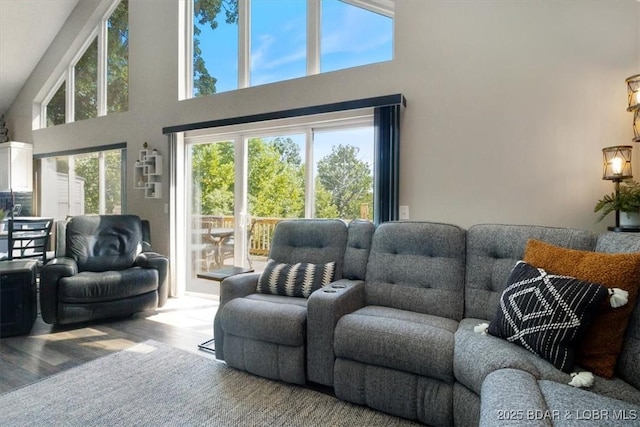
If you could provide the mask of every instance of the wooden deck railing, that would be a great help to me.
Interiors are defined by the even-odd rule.
[[[252,255],[264,256],[268,255],[275,225],[284,218],[276,218],[254,217],[253,216],[250,237],[249,253]],[[235,228],[234,216],[197,215],[193,215],[193,227],[196,229],[203,229],[208,227],[206,226],[212,223],[214,227],[227,228]]]

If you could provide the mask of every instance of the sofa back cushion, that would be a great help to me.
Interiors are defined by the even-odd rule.
[[[142,251],[143,233],[140,217],[133,215],[82,215],[72,217],[67,224],[66,231],[66,256],[75,260],[80,271],[92,271],[97,272],[115,270],[121,270],[132,267],[137,256]]]
[[[424,222],[389,222],[379,225],[374,233],[366,273],[365,288],[366,304],[390,307],[460,320],[463,312],[463,295],[465,266],[465,230],[454,225]]]
[[[280,221],[274,231],[269,257],[278,263],[295,264],[300,262],[316,264],[335,262],[336,266],[334,276],[336,280],[342,278],[347,235],[347,227],[345,223],[339,220],[315,219],[293,219]]]
[[[596,242],[596,237],[593,233],[583,230],[553,227],[516,225],[487,224],[473,225],[467,232],[467,249],[464,317],[492,320],[496,313],[500,297],[506,286],[508,278],[513,268],[518,261],[523,259],[527,241],[532,238],[568,248],[586,250],[594,250]]]
[[[372,222],[361,220],[354,220],[349,223],[348,228],[348,233],[344,264],[343,278],[357,280],[364,280],[365,276],[368,259],[371,246],[371,241],[375,228]]]
[[[625,336],[623,347],[617,365],[617,373],[621,378],[637,388],[640,388],[640,310],[638,306],[640,303],[636,303],[636,306],[631,315]],[[608,253],[625,253],[640,252],[640,235],[633,233],[619,233],[607,232],[599,236],[597,242],[596,251]]]

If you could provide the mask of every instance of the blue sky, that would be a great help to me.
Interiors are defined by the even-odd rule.
[[[306,74],[306,0],[253,0],[251,14],[251,86],[301,77]],[[336,0],[323,0],[321,31],[321,71],[325,72],[392,59],[393,29],[391,19]],[[217,92],[237,89],[238,57],[237,25],[225,24],[223,12],[218,20],[218,28],[211,30],[209,26],[202,28],[201,41],[202,54],[211,75],[218,79]]]

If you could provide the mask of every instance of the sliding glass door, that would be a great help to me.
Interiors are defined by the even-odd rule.
[[[187,220],[185,236],[190,236],[187,245],[187,269],[189,276],[187,291],[202,293],[210,293],[211,282],[197,278],[197,274],[221,268],[234,253],[235,217],[235,139],[217,139],[202,138],[189,143],[186,147],[187,176],[189,179],[185,181],[187,198]]]
[[[280,221],[287,218],[338,218],[348,221],[355,219],[373,220],[373,189],[374,135],[372,118],[368,116],[363,118],[259,129],[240,129],[233,132],[215,134],[199,131],[187,134],[184,139],[185,171],[184,193],[187,197],[185,205],[185,229],[187,256],[185,291],[202,294],[218,292],[218,283],[196,277],[199,273],[231,266],[244,266],[261,272],[266,263],[275,226]]]

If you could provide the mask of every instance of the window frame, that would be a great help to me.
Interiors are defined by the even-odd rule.
[[[126,214],[127,210],[126,204],[127,198],[127,177],[126,173],[127,155],[127,143],[116,143],[107,145],[62,151],[38,154],[33,156],[36,163],[36,173],[42,178],[42,162],[47,160],[66,157],[69,161],[69,170],[68,175],[70,184],[75,175],[73,165],[76,157],[88,154],[97,154],[99,171],[98,170],[99,202],[99,210],[100,214],[106,214],[106,179],[105,156],[105,152],[120,150],[120,196],[121,214]],[[44,187],[42,182],[38,182],[37,185],[40,193]],[[69,193],[69,205],[73,200],[70,191]],[[40,199],[42,194],[38,194],[38,199]]]
[[[374,111],[365,109],[355,112],[331,114],[311,119],[307,117],[300,119],[284,120],[289,123],[247,124],[224,128],[211,128],[186,132],[183,137],[185,145],[208,143],[212,141],[233,141],[235,146],[237,164],[246,166],[248,159],[248,141],[253,138],[265,138],[301,134],[305,134],[305,147],[303,161],[305,168],[305,184],[304,189],[305,197],[304,218],[315,218],[315,180],[316,172],[314,168],[314,141],[313,136],[316,131],[322,132],[343,130],[374,126]],[[246,181],[241,180],[237,183],[235,198],[239,203],[241,216],[249,214],[248,210]],[[185,193],[190,194],[189,188],[185,188]],[[189,160],[189,156],[185,154],[185,159]],[[249,172],[243,170],[238,173]]]
[[[193,28],[194,24],[193,15],[193,0],[182,0],[184,7],[180,8],[180,24],[184,26],[180,32],[182,39],[179,44],[180,63],[179,67],[180,81],[178,92],[179,100],[194,99],[193,92]],[[307,4],[306,29],[306,77],[321,73],[321,54],[322,0],[306,0]],[[251,51],[251,0],[238,0],[238,86],[235,90],[251,87],[250,77]],[[395,0],[339,0],[347,4],[394,19]]]
[[[305,134],[305,148],[302,160],[305,167],[304,196],[304,209],[303,218],[316,218],[315,211],[316,193],[315,183],[317,174],[315,166],[315,142],[313,136],[316,132],[338,131],[366,127],[375,128],[375,108],[363,108],[349,111],[343,111],[269,121],[237,124],[226,126],[193,130],[180,133],[174,146],[176,153],[171,155],[181,164],[180,171],[174,175],[176,192],[176,196],[180,197],[180,201],[172,205],[175,210],[176,229],[185,230],[193,214],[191,197],[193,184],[190,180],[192,154],[191,150],[194,145],[222,142],[231,142],[234,147],[235,182],[234,191],[234,212],[235,224],[234,236],[238,244],[234,250],[234,265],[245,265],[247,254],[246,228],[253,213],[249,210],[248,178],[249,140],[253,138],[263,138]],[[179,247],[184,247],[186,252],[190,245],[185,236],[190,234],[181,232],[172,234],[176,239],[173,244]],[[182,259],[174,264],[179,272],[175,277],[187,277],[190,268]],[[181,288],[175,290],[176,294],[182,294],[186,289],[185,280],[179,280]],[[375,186],[373,186],[373,203],[376,204]],[[377,169],[371,164],[375,180]],[[374,164],[378,161],[374,156]],[[373,147],[376,142],[371,140]]]
[[[97,91],[97,117],[108,115],[107,96],[107,72],[108,42],[107,38],[108,30],[108,22],[114,12],[123,0],[109,0],[104,2],[109,6],[101,16],[95,26],[90,28],[89,32],[84,36],[78,48],[71,48],[72,55],[60,74],[51,85],[39,104],[38,119],[34,121],[37,125],[36,130],[49,127],[47,123],[47,107],[62,83],[66,81],[65,112],[65,123],[72,123],[76,121],[75,116],[75,67],[87,50],[97,37]]]

